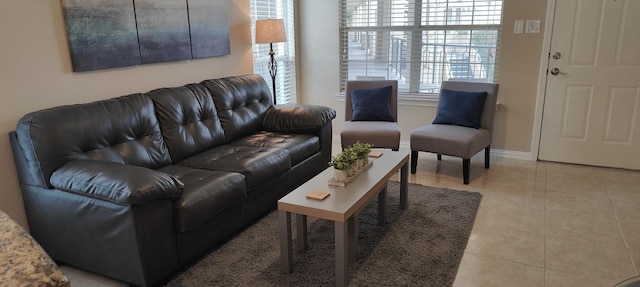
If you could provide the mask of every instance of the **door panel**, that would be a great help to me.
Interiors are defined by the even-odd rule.
[[[632,135],[637,112],[638,100],[640,93],[640,89],[629,87],[613,87],[611,90],[607,114],[607,120],[604,141],[608,143],[631,144]]]
[[[544,160],[623,168],[640,169],[640,84],[640,0],[557,0],[550,55],[558,53],[562,56],[550,58],[548,75],[544,106],[539,158]]]
[[[564,96],[566,100],[564,104],[562,127],[561,135],[564,140],[586,140],[588,129],[590,106],[592,95],[592,89],[588,86],[568,86],[566,95]]]
[[[620,24],[616,52],[616,58],[615,67],[636,67],[640,65],[640,41],[637,40],[640,39],[640,16],[639,18],[636,11],[640,11],[640,1],[626,1],[620,17],[622,20]]]

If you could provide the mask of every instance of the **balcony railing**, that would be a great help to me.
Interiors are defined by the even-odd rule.
[[[419,93],[438,93],[441,81],[452,79],[469,81],[492,82],[494,77],[496,47],[492,46],[474,45],[430,43],[422,43],[420,49],[419,78],[420,82]],[[366,78],[383,79],[399,79],[399,89],[403,92],[409,92],[409,84],[407,79],[411,78],[410,73],[412,59],[411,58],[407,40],[402,37],[391,36],[387,53],[388,61],[373,53],[380,50],[370,46],[375,42],[370,36],[356,34],[350,39],[348,64],[349,70],[349,79]]]

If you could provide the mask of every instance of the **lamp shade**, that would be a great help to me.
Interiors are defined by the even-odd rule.
[[[269,43],[286,42],[286,38],[283,20],[281,19],[268,19],[264,20],[257,20],[256,22],[255,43]]]

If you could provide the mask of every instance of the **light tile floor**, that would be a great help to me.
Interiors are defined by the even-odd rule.
[[[605,168],[547,162],[524,161],[492,156],[490,169],[484,169],[484,158],[482,154],[474,156],[471,162],[470,185],[462,184],[462,159],[444,156],[442,161],[438,161],[435,155],[421,152],[418,159],[417,174],[409,174],[409,182],[452,189],[476,191],[484,195],[454,284],[457,287],[490,286],[600,287],[613,285],[640,273],[640,171]],[[341,148],[334,145],[334,152]]]

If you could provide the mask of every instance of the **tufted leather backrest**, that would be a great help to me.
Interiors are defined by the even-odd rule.
[[[126,96],[91,103],[56,107],[30,113],[21,118],[16,127],[17,142],[26,159],[26,163],[38,184],[51,187],[49,180],[54,171],[69,161],[82,159],[101,160],[130,164],[155,169],[171,163],[170,156],[162,137],[152,100],[143,94],[133,94]]]
[[[252,134],[262,129],[264,116],[267,110],[272,106],[270,90],[263,78],[259,75],[251,74],[253,75],[247,75],[208,80],[201,82],[210,92],[213,98],[224,133],[226,143],[236,139]]]
[[[156,89],[146,94],[154,101],[158,118],[163,136],[169,150],[173,162],[177,162],[187,157],[224,143],[225,139],[224,134],[211,94],[203,85],[195,84],[191,84],[181,87]]]

